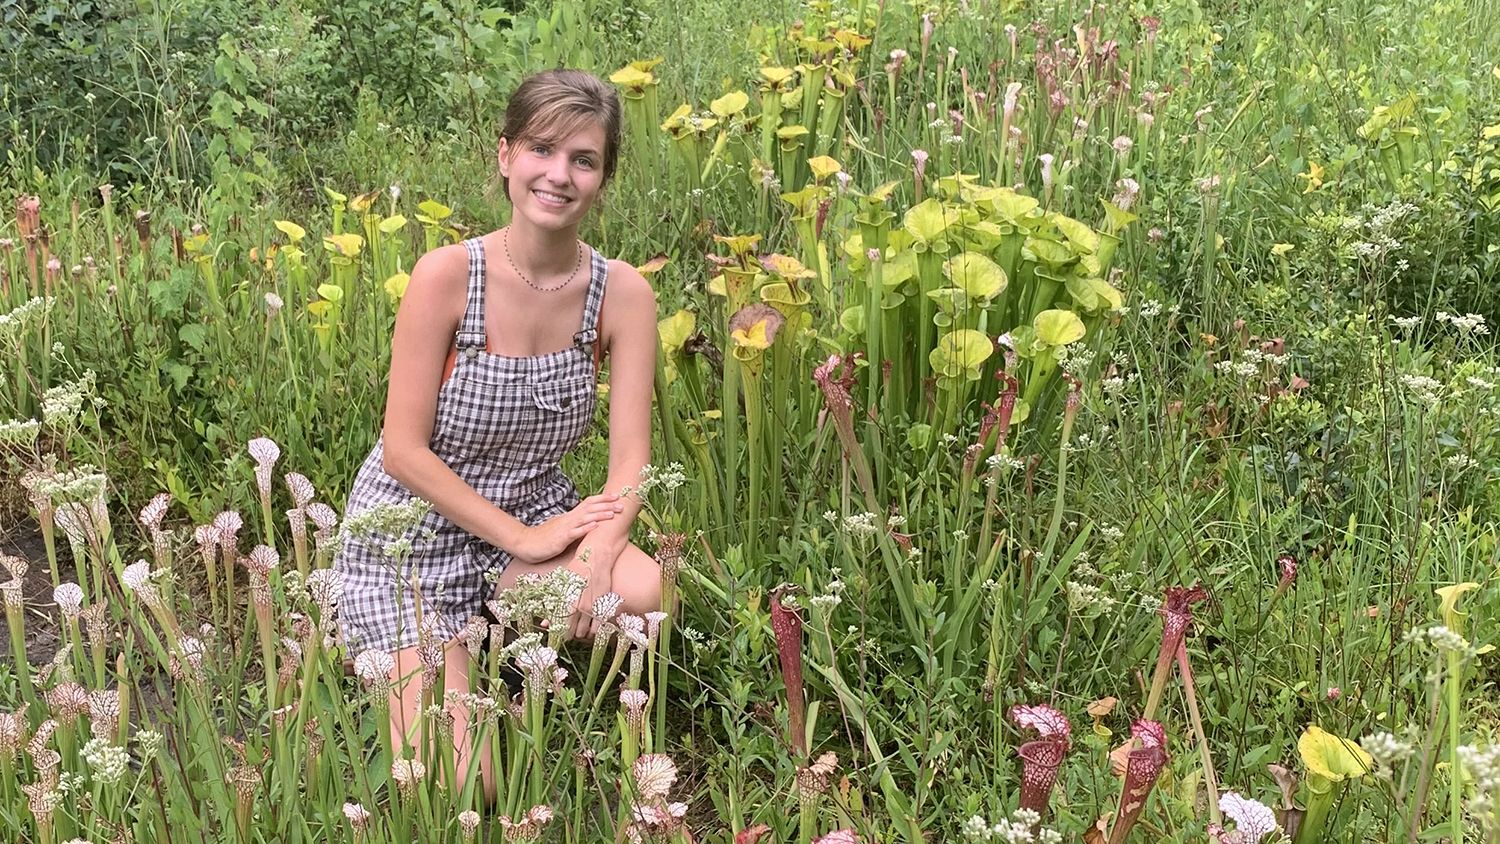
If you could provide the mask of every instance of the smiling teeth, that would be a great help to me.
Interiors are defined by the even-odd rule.
[[[554,202],[563,203],[569,201],[567,197],[565,197],[543,191],[533,191],[540,197]]]

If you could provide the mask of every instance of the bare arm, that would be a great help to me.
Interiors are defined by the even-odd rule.
[[[547,558],[547,547],[561,539],[560,533],[541,543],[538,533],[482,497],[430,449],[443,368],[466,305],[468,256],[462,245],[449,245],[424,255],[412,270],[411,279],[397,315],[392,347],[389,388],[384,423],[384,470],[414,494],[430,502],[440,514],[478,538],[505,549],[527,563]],[[564,529],[570,542],[614,515],[615,504],[605,510],[601,501],[592,499],[573,511],[580,517],[552,527],[551,534]]]
[[[634,267],[624,261],[611,261],[606,310],[610,343],[609,444],[609,469],[603,493],[616,495],[625,487],[638,487],[641,469],[651,460],[651,413],[658,340],[656,299],[649,284]],[[634,497],[626,497],[622,516],[600,526],[593,533],[607,532],[624,539],[642,506]]]

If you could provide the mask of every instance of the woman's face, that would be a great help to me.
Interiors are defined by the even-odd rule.
[[[507,178],[509,196],[516,215],[541,228],[553,229],[579,225],[603,187],[605,134],[602,126],[592,123],[557,143],[524,139],[513,145],[503,138],[499,141],[499,164],[502,175]]]

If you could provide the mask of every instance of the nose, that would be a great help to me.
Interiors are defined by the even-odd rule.
[[[548,163],[547,177],[553,183],[559,185],[567,185],[570,181],[570,163],[564,155],[555,155]]]

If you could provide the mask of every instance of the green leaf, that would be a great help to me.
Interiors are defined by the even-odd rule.
[[[178,331],[178,337],[180,341],[197,351],[202,352],[207,336],[207,327],[199,323],[188,323],[181,326]]]
[[[1085,336],[1086,330],[1081,319],[1072,311],[1057,309],[1051,309],[1039,313],[1033,322],[1037,339],[1048,346],[1059,347],[1075,342]]]
[[[947,261],[944,266],[945,273],[957,288],[961,289],[972,299],[985,301],[993,299],[1006,289],[1008,281],[1006,274],[1000,266],[986,256],[976,252],[962,252]]]
[[[903,219],[903,227],[920,243],[926,245],[945,241],[949,228],[957,223],[958,214],[956,210],[946,208],[935,199],[929,198],[907,211]]]

